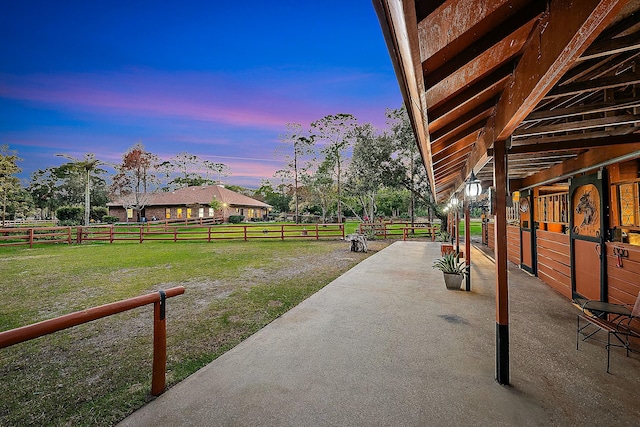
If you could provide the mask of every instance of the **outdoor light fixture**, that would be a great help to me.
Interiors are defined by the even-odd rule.
[[[453,199],[452,197],[450,204],[451,202],[452,207],[454,207],[454,208],[458,206],[459,202],[457,195],[454,195]]]
[[[481,182],[475,175],[473,170],[465,186],[465,193],[467,197],[473,198],[479,196],[482,191]]]

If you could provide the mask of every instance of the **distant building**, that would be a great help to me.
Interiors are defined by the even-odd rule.
[[[221,185],[209,185],[207,186],[196,186],[184,188],[170,192],[146,193],[141,198],[144,202],[144,207],[139,213],[129,210],[129,216],[127,210],[127,203],[122,201],[112,201],[107,204],[110,216],[118,217],[120,222],[133,221],[140,221],[143,217],[147,220],[155,219],[177,219],[217,217],[227,222],[230,215],[243,215],[247,221],[266,219],[272,206],[244,195],[225,188]],[[222,210],[214,210],[209,206],[214,198],[220,201],[223,206]]]

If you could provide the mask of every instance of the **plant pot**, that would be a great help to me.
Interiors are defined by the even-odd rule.
[[[464,276],[460,274],[444,273],[443,272],[446,288],[450,290],[458,290],[462,287],[461,286]]]

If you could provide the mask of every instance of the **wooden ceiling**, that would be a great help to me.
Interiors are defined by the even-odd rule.
[[[565,179],[574,174],[621,160],[640,156],[640,71],[635,67],[640,57],[640,0],[548,0],[373,0],[390,53],[432,187],[438,201],[443,201],[460,190],[473,169],[486,187],[492,183],[492,147],[495,140],[511,140],[508,158],[508,173],[512,190]]]

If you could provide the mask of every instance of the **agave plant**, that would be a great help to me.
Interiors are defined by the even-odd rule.
[[[432,266],[433,269],[438,269],[445,273],[453,274],[466,275],[466,266],[464,262],[459,260],[457,254],[454,252],[450,252],[445,254],[442,258],[435,260]]]

